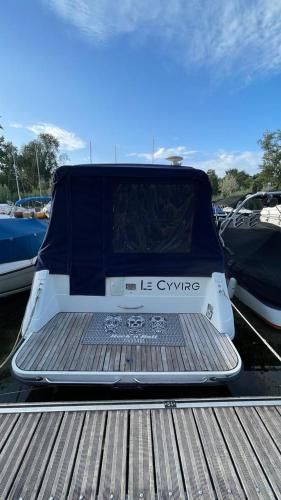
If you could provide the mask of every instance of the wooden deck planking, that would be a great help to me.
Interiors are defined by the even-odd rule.
[[[16,359],[17,366],[22,370],[43,371],[74,371],[139,372],[143,371],[148,372],[223,371],[227,371],[235,368],[238,362],[235,350],[230,340],[224,335],[220,334],[202,314],[180,314],[180,320],[184,330],[185,346],[154,346],[132,345],[88,345],[82,343],[82,338],[92,318],[93,313],[58,313],[48,324],[29,338],[19,350]]]
[[[130,423],[129,446],[129,464],[128,487],[128,492],[129,498],[154,498],[155,494],[155,487],[153,469],[153,451],[150,410],[135,410],[130,412]]]
[[[231,365],[227,356],[225,359],[224,352],[220,347],[219,349],[216,343],[213,339],[213,335],[212,334],[210,338],[210,326],[209,321],[207,325],[206,325],[203,319],[204,318],[200,318],[200,325],[197,316],[195,316],[192,320],[196,329],[200,327],[204,329],[205,333],[204,341],[206,346],[208,346],[208,352],[209,352],[214,364],[216,365],[218,369],[222,365],[220,364],[226,363],[228,367]]]
[[[32,437],[41,417],[40,413],[35,415],[31,413],[27,415],[20,415],[16,423],[16,424],[0,454],[0,498],[2,499],[7,498],[8,493],[17,477],[23,459]]]
[[[9,497],[17,499],[21,498],[31,500],[37,500],[37,493],[43,480],[48,463],[57,435],[62,419],[62,415],[61,411],[56,413],[46,414],[42,414],[40,421],[29,446],[22,465],[17,472],[17,477],[10,492]]]
[[[281,435],[280,416],[276,408],[272,407],[263,407],[261,408],[257,407],[256,410],[264,425],[267,429],[271,436],[275,442],[275,444],[280,446],[281,440]],[[279,446],[279,450],[281,453],[281,449]]]
[[[155,410],[152,414],[152,424],[155,462],[155,469],[157,488],[158,498],[162,499],[166,499],[170,497],[176,500],[180,500],[185,497],[183,479],[181,472],[180,464],[178,454],[174,428],[172,418],[171,410],[164,412],[160,410]]]
[[[202,442],[205,454],[218,499],[224,500],[230,496],[235,498],[246,499],[245,493],[243,491],[229,451],[225,444],[224,438],[215,417],[213,410],[208,408],[206,409],[195,409],[193,410],[196,422]]]
[[[200,438],[192,411],[191,409],[189,410],[172,410],[180,456],[187,494],[190,499],[215,500],[215,495],[213,489],[211,480],[203,450],[201,444]]]
[[[168,498],[177,499],[206,500],[232,498],[247,498],[263,500],[280,498],[281,462],[280,443],[281,414],[274,406],[246,407],[164,409],[96,410],[74,411],[75,405],[71,411],[60,411],[19,413],[0,415],[0,425],[6,423],[5,436],[0,453],[0,498],[15,500],[24,499],[87,500],[91,498],[104,499],[134,500],[138,498],[163,500]]]
[[[36,334],[36,344],[40,343],[40,347],[39,344],[36,349],[29,349],[29,342],[24,343],[18,355],[19,357],[19,362],[32,365],[42,350],[43,351],[46,347],[53,331],[60,330],[60,325],[64,319],[64,315],[60,314],[51,319],[45,326],[45,327]],[[69,321],[69,316],[64,321],[65,325],[67,325]]]
[[[128,412],[116,410],[118,411],[108,413],[107,430],[104,446],[103,459],[101,470],[100,485],[100,489],[102,492],[102,498],[115,499],[120,500],[125,499],[126,493],[126,471],[127,449],[128,416]]]
[[[235,466],[239,474],[240,480],[248,498],[252,499],[275,498],[275,497],[268,483],[264,477],[264,473],[254,453],[246,434],[239,421],[234,409],[229,410],[221,409],[218,412],[215,408],[215,413],[227,446],[230,451]],[[239,435],[239,439],[237,439],[237,435]]]
[[[280,447],[281,443],[279,441],[279,450],[272,438],[270,433],[267,428],[261,420],[256,412],[251,411],[247,408],[237,408],[235,411],[248,436],[253,444],[253,449],[259,460],[263,465],[263,469],[273,489],[279,493],[279,497],[281,497],[281,474],[276,474],[280,465]]]
[[[202,338],[201,332],[201,328],[197,327],[192,319],[191,315],[183,315],[186,326],[185,332],[189,332],[190,340],[194,346],[200,366],[202,371],[206,370],[212,370],[212,367],[216,369],[218,368],[218,363],[213,361],[210,351],[206,349],[206,337]],[[201,333],[198,336],[198,330]]]
[[[19,415],[14,414],[9,416],[7,415],[1,415],[0,418],[0,451],[1,451],[4,445],[7,440],[12,429],[15,425],[17,420],[19,417]]]
[[[86,499],[96,498],[98,491],[99,477],[101,458],[106,419],[106,414],[105,410],[100,412],[86,412],[85,422],[78,449],[70,485],[69,496],[72,500],[79,500],[81,496],[82,491]]]
[[[44,473],[44,478],[37,496],[37,500],[43,500],[53,498],[67,498],[67,493],[72,475],[74,463],[83,423],[85,416],[85,412],[70,412],[64,414],[60,429],[48,462],[47,467]]]

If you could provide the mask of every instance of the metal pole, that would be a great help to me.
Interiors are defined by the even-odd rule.
[[[39,166],[38,155],[37,146],[35,146],[35,152],[37,168],[38,178],[39,191],[41,197],[42,195],[41,185],[40,172]]]
[[[92,144],[90,139],[90,162],[92,165]]]
[[[18,177],[17,166],[16,168],[15,158],[14,154],[12,154],[13,158],[13,166],[15,174],[16,179],[16,183],[17,187],[18,196],[19,200],[21,198],[19,186]]]
[[[115,143],[114,149],[115,163],[117,163],[117,148]]]

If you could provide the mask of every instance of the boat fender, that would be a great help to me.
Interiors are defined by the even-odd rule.
[[[230,300],[233,296],[234,296],[237,284],[237,280],[233,277],[231,277],[228,283],[228,292]]]

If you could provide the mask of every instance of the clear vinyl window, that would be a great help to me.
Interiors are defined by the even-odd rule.
[[[119,253],[188,253],[191,248],[194,205],[193,185],[182,183],[158,183],[154,182],[148,183],[120,183],[114,186],[113,195],[113,251]]]

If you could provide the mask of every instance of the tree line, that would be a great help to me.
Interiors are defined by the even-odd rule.
[[[262,137],[258,142],[263,151],[262,161],[259,167],[259,172],[253,175],[247,174],[244,169],[231,168],[226,171],[224,177],[219,178],[214,169],[210,169],[207,171],[212,187],[213,195],[217,197],[226,197],[237,193],[241,193],[274,190],[281,189],[281,129],[273,132],[265,132]]]
[[[24,144],[21,148],[17,148],[12,142],[5,139],[4,134],[0,135],[0,202],[15,201],[18,197],[16,178],[18,178],[18,183],[21,196],[45,194],[50,192],[51,177],[56,168],[61,164],[65,163],[69,158],[64,154],[60,154],[60,145],[58,140],[53,136],[42,132],[36,139]]]
[[[18,198],[16,180],[17,175],[21,195],[36,195],[49,193],[52,174],[59,165],[66,163],[69,158],[64,154],[60,154],[60,145],[58,139],[49,134],[42,133],[35,139],[18,148],[4,137],[0,129],[0,203],[9,200],[14,201]],[[220,179],[213,168],[207,171],[211,184],[214,197],[226,197],[237,193],[256,192],[262,190],[268,190],[281,189],[281,129],[273,132],[265,132],[263,136],[258,142],[264,152],[258,174],[250,175],[242,169],[232,168],[226,171],[225,176]]]

